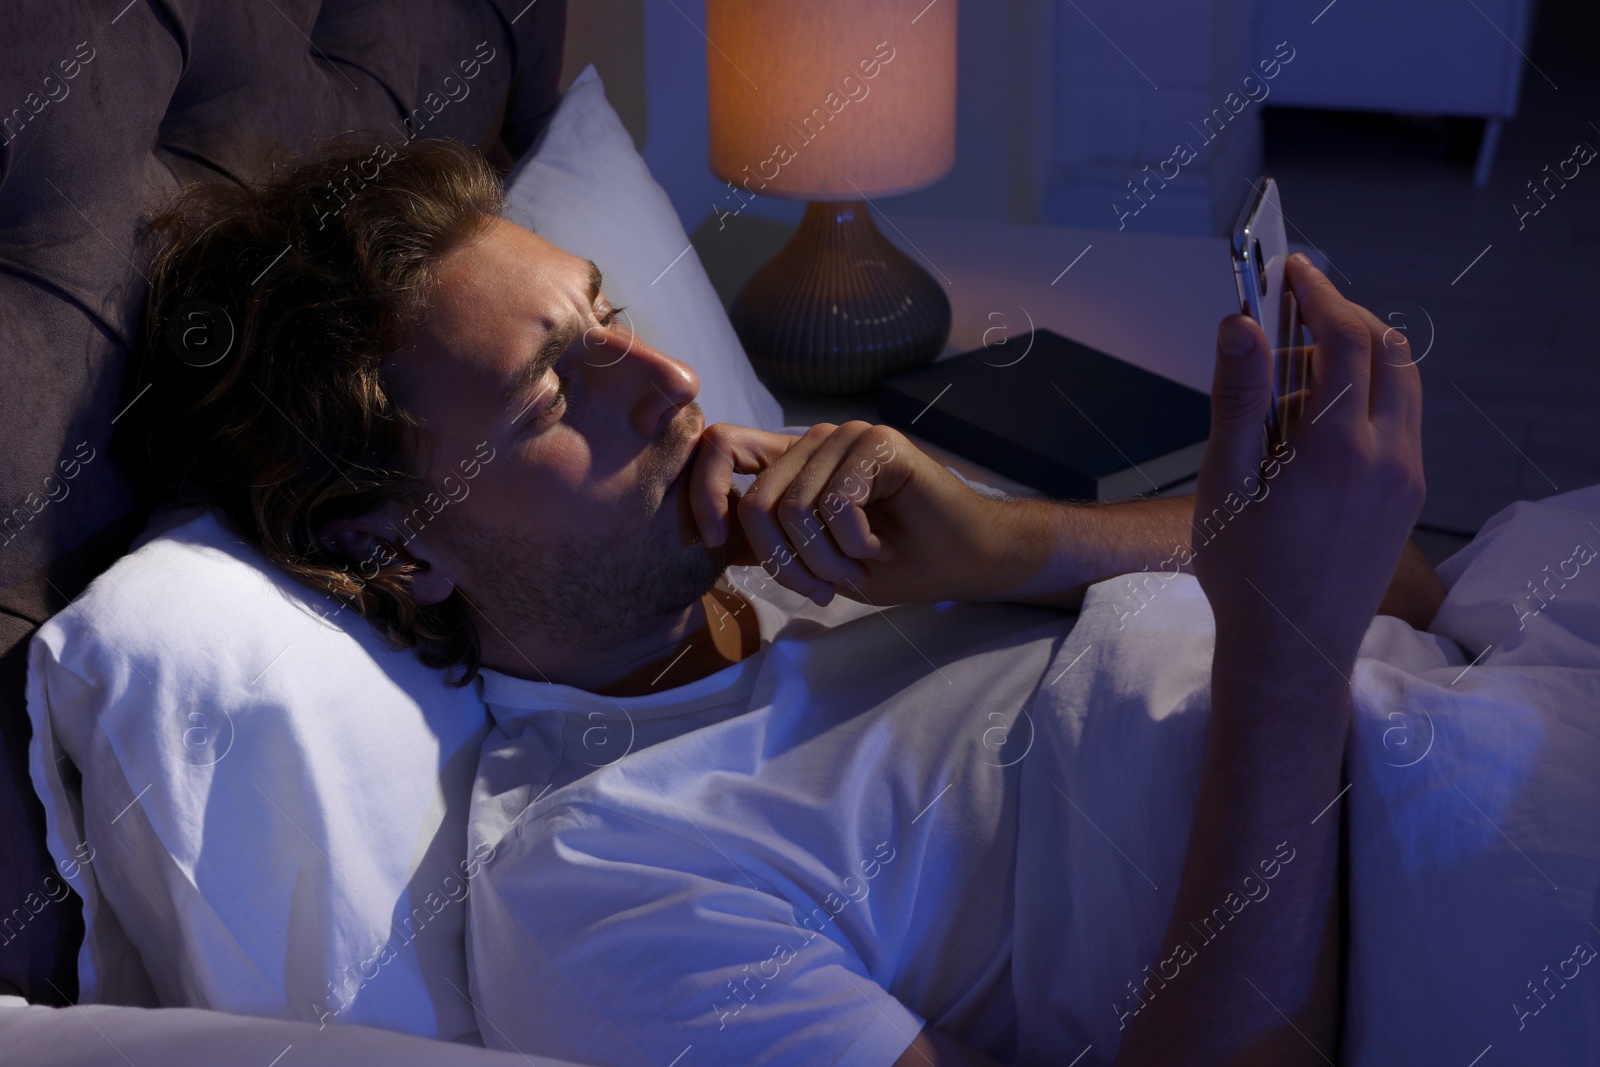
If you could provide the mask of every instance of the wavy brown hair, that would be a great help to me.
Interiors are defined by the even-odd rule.
[[[459,593],[436,605],[417,605],[409,592],[416,564],[339,558],[316,536],[326,521],[370,515],[392,500],[413,508],[431,488],[417,473],[418,429],[379,376],[381,360],[404,345],[426,309],[434,267],[449,250],[486,227],[502,208],[501,179],[480,155],[455,141],[432,139],[398,143],[344,138],[315,159],[276,166],[263,181],[193,183],[148,223],[155,248],[144,324],[113,446],[149,496],[210,507],[283,569],[358,610],[392,646],[411,647],[426,665],[450,670],[450,684],[465,685],[481,663],[477,633]]]

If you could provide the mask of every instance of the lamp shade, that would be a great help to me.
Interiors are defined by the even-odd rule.
[[[936,0],[930,5],[874,0],[706,0],[706,28],[711,170],[744,193],[829,201],[856,200],[911,191],[937,180],[952,168],[955,152],[957,0]]]

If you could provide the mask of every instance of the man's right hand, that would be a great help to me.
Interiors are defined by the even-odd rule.
[[[1316,343],[1303,415],[1288,448],[1262,471],[1263,425],[1271,401],[1269,345],[1258,323],[1239,314],[1220,323],[1214,380],[1212,436],[1200,472],[1195,508],[1194,569],[1215,614],[1219,643],[1229,634],[1248,641],[1307,642],[1347,675],[1362,637],[1382,599],[1422,505],[1425,490],[1420,441],[1421,385],[1404,341],[1385,343],[1385,326],[1376,316],[1343,298],[1328,279],[1302,255],[1289,259],[1285,275]]]

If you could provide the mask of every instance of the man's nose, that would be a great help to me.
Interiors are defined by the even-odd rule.
[[[652,439],[661,435],[679,410],[696,398],[700,382],[694,370],[686,364],[655,350],[631,333],[607,331],[602,335],[597,331],[590,336],[586,360],[595,370],[590,373],[620,392],[620,399],[629,406],[629,417],[632,428],[643,438]]]

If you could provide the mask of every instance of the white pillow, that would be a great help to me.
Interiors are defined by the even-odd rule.
[[[614,304],[625,306],[624,320],[650,346],[693,367],[701,382],[698,400],[709,423],[730,422],[776,432],[784,424],[781,407],[757,377],[665,191],[655,181],[607,99],[601,80],[591,64],[572,82],[538,146],[507,175],[506,217],[575,255],[593,260],[603,273],[605,291]]]
[[[451,689],[409,651],[388,649],[360,614],[290,578],[205,512],[182,522],[121,559],[68,608],[45,624],[31,642],[28,701],[34,734],[29,756],[35,787],[45,802],[51,851],[85,904],[86,937],[79,956],[80,1001],[209,1008],[299,1020],[359,1023],[449,1040],[478,1033],[466,991],[463,900],[483,858],[468,856],[465,831],[469,793],[488,716],[475,687]]]
[[[30,652],[31,767],[58,866],[85,902],[86,937],[79,956],[80,1001],[217,1008],[246,1014],[360,1023],[429,1036],[472,1039],[478,1031],[466,992],[462,898],[484,857],[466,855],[465,818],[477,749],[489,719],[475,688],[452,690],[408,652],[387,649],[361,617],[286,577],[207,515],[188,519],[120,561],[35,636]],[[777,430],[782,410],[754,373],[671,205],[635,150],[590,66],[566,92],[544,136],[508,181],[508,217],[603,267],[607,292],[646,341],[696,368],[706,418]]]

